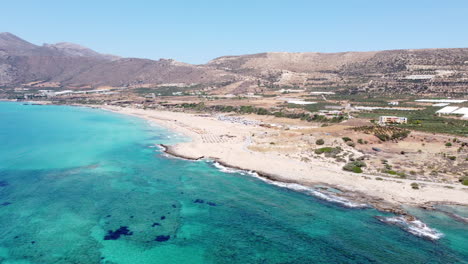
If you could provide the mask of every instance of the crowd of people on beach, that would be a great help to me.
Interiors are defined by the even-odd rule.
[[[248,120],[244,118],[240,117],[232,116],[221,115],[217,115],[216,117],[218,120],[232,123],[236,123],[246,125],[260,125],[262,122],[254,120]]]

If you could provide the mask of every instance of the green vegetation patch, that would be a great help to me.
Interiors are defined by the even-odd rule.
[[[466,186],[468,186],[468,176],[462,176],[464,177],[460,177],[459,180],[460,183]]]
[[[364,118],[368,118],[376,120],[382,115],[399,116],[403,116],[408,118],[408,124],[400,124],[399,127],[414,130],[432,133],[442,133],[465,136],[468,136],[468,121],[440,116],[434,113],[441,108],[435,107],[428,107],[421,110],[408,111],[394,110],[375,110],[371,112],[363,112],[358,114],[358,117]]]
[[[350,171],[356,173],[360,173],[364,172],[362,170],[363,167],[366,167],[366,163],[362,161],[352,161],[343,166],[343,170],[348,171]]]
[[[398,127],[388,126],[362,126],[358,127],[352,128],[353,130],[367,134],[372,134],[378,138],[382,141],[397,140],[401,140],[405,138],[410,134],[410,130],[404,129]]]

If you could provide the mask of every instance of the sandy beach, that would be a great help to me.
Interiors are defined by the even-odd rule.
[[[98,106],[104,109],[123,114],[130,115],[142,118],[183,134],[191,138],[191,142],[181,143],[169,147],[172,154],[190,159],[207,158],[216,160],[225,165],[257,172],[274,180],[289,183],[296,183],[308,186],[319,184],[326,184],[351,193],[354,199],[387,203],[393,205],[412,205],[425,206],[435,203],[444,203],[468,205],[468,188],[460,184],[450,184],[402,179],[382,179],[373,175],[351,173],[342,170],[342,166],[315,159],[306,161],[273,152],[262,152],[252,150],[252,138],[258,135],[266,135],[273,133],[272,129],[260,126],[250,122],[235,120],[225,120],[209,115],[115,107],[117,106]],[[415,182],[422,188],[415,190],[410,186]]]

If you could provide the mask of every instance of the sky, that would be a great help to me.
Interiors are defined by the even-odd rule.
[[[154,59],[169,58],[189,63],[201,64],[220,56],[249,54],[263,52],[334,52],[400,49],[468,47],[468,1],[450,0],[441,1],[397,0],[365,0],[329,1],[297,0],[282,1],[272,0],[205,0],[182,1],[178,0],[154,1],[85,0],[75,1],[50,1],[0,0],[0,32],[9,32],[35,44],[63,42],[73,42],[93,49],[99,52],[122,56]]]

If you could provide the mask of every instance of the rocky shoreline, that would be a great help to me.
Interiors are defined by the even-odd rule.
[[[313,186],[305,185],[296,181],[290,180],[286,180],[280,176],[258,171],[247,170],[237,166],[233,166],[216,158],[209,158],[202,156],[194,158],[179,154],[171,145],[157,144],[166,155],[176,158],[193,161],[198,161],[207,159],[219,164],[223,167],[238,172],[245,172],[262,180],[268,183],[287,188],[287,184],[292,185],[302,186],[306,189],[320,189],[319,193],[326,195],[331,195],[342,199],[351,203],[365,206],[348,206],[341,204],[341,206],[359,209],[360,208],[370,207],[375,209],[380,212],[390,213],[395,216],[391,217],[375,216],[379,221],[396,226],[414,235],[431,240],[436,240],[444,236],[443,234],[431,228],[403,208],[401,204],[396,204],[388,202],[381,198],[371,196],[360,192],[347,190],[324,183],[317,183]],[[422,204],[414,204],[413,206],[430,211],[438,211],[444,213],[452,219],[459,222],[468,223],[468,219],[453,213],[437,209],[435,205],[441,204],[446,205],[462,205],[464,204],[450,203],[429,202]],[[316,197],[336,204],[336,201],[332,201],[326,197],[321,197],[321,195],[313,195]],[[338,192],[330,192],[331,189],[340,191]],[[302,190],[293,188],[299,192]]]
[[[381,198],[371,196],[360,192],[347,190],[342,189],[342,188],[325,183],[317,182],[316,185],[324,186],[341,191],[337,193],[332,194],[356,203],[365,203],[379,211],[391,213],[403,216],[409,220],[413,220],[416,218],[411,215],[399,205],[388,202]],[[255,171],[247,170],[243,168],[231,165],[216,158],[208,158],[227,168],[254,173],[259,177],[270,181],[288,184],[294,184],[303,185],[303,183],[291,180],[285,179],[280,176],[260,171]],[[162,150],[166,154],[173,157],[193,161],[197,161],[205,159],[207,158],[203,156],[195,158],[183,155],[177,152],[172,146],[163,144],[157,144]],[[427,210],[437,210],[433,206],[440,203],[432,203],[420,204],[414,204],[419,208]],[[327,188],[321,188],[321,191],[328,193]],[[462,204],[450,203],[445,203],[443,204],[458,205]],[[313,186],[305,186],[309,188]]]

